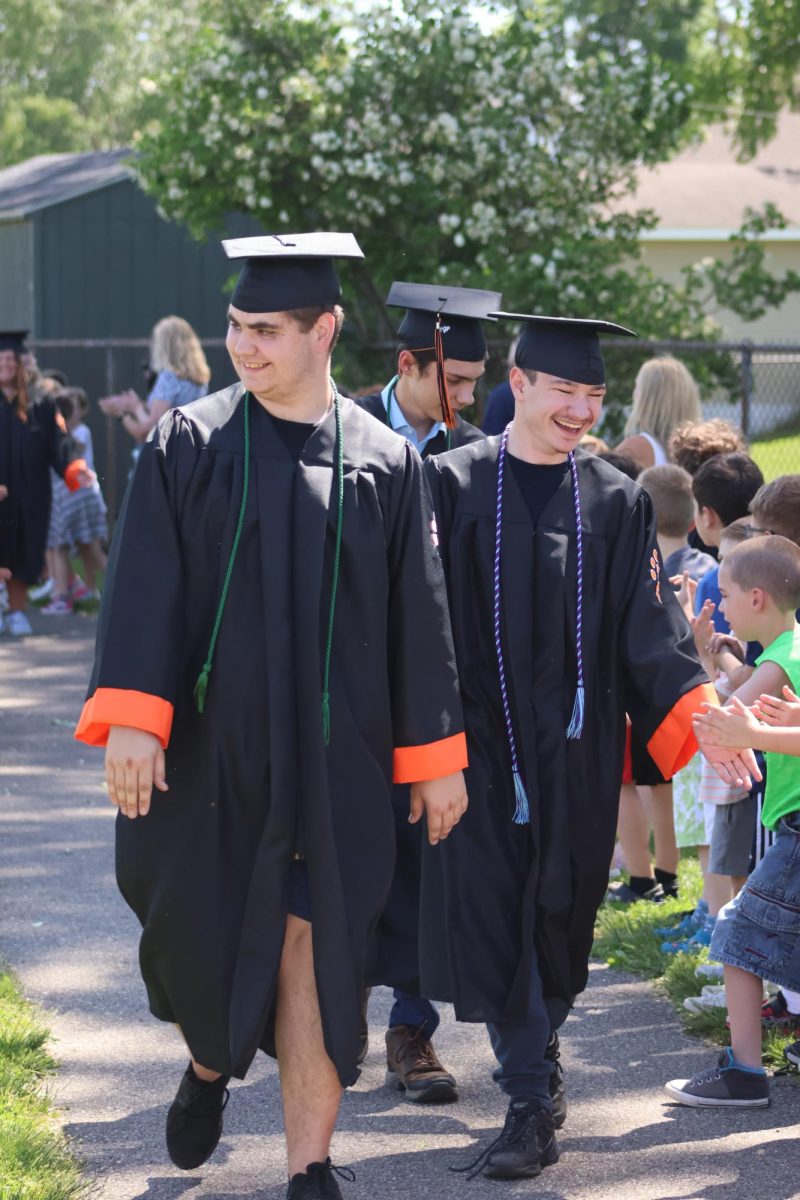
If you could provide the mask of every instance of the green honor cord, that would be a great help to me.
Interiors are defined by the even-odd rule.
[[[330,597],[322,692],[322,727],[325,746],[330,742],[330,671],[332,654],[336,600],[339,581],[343,525],[344,473],[343,436],[340,397],[335,382],[331,379],[336,425],[337,519],[333,572]],[[199,714],[204,712],[205,700],[215,649],[244,522],[249,486],[250,443],[249,438],[249,392],[244,393],[244,468],[241,503],[238,521],[206,660],[195,687],[194,694]]]
[[[244,443],[244,464],[241,505],[236,530],[224,580],[206,660],[195,686],[194,694],[199,714],[204,712],[205,701],[215,648],[221,624],[236,556],[243,527],[249,488],[250,451],[249,428],[249,392],[245,391],[243,401]]]

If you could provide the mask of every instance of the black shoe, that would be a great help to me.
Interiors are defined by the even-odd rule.
[[[606,901],[626,903],[632,903],[643,901],[660,904],[667,898],[660,883],[655,883],[653,887],[643,893],[636,892],[630,885],[623,882],[618,882],[609,885],[606,894]]]
[[[566,1122],[567,1110],[564,1080],[564,1072],[560,1062],[560,1044],[557,1031],[552,1031],[545,1052],[545,1059],[553,1065],[549,1080],[549,1090],[552,1106],[554,1125],[557,1130]]]
[[[334,1176],[335,1174],[351,1182],[355,1180],[355,1173],[348,1168],[341,1168],[333,1166],[329,1157],[322,1163],[312,1163],[308,1165],[306,1173],[297,1173],[290,1181],[287,1192],[287,1200],[343,1200],[342,1193]]]
[[[783,1055],[786,1060],[795,1066],[800,1067],[800,1041],[796,1041],[784,1048]]]
[[[169,1155],[174,1164],[184,1170],[191,1170],[200,1166],[208,1160],[216,1148],[221,1136],[223,1125],[222,1114],[228,1102],[229,1094],[227,1086],[230,1077],[224,1075],[214,1082],[204,1082],[198,1079],[190,1063],[182,1078],[175,1098],[168,1112],[166,1126],[166,1142]]]
[[[546,1167],[558,1161],[559,1156],[552,1113],[540,1100],[511,1099],[503,1129],[498,1137],[472,1164],[463,1168],[450,1168],[460,1173],[467,1173],[467,1179],[473,1179],[482,1172],[487,1178],[512,1179],[535,1178]]]

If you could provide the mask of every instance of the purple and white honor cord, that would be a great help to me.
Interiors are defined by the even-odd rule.
[[[511,760],[516,805],[513,821],[517,824],[525,824],[530,822],[529,804],[520,769],[511,713],[502,647],[501,580],[502,514],[505,463],[510,424],[503,433],[499,447],[494,566],[494,635],[501,694]],[[580,739],[583,730],[585,703],[582,644],[583,622],[583,540],[578,479],[574,455],[570,452],[568,459],[570,468],[575,509],[577,548],[577,658],[578,682],[571,720],[567,730],[567,738]]]

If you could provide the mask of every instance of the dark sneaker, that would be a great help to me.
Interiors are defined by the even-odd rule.
[[[166,1126],[166,1142],[169,1155],[174,1164],[184,1170],[191,1170],[204,1164],[215,1150],[222,1134],[223,1124],[222,1115],[229,1099],[228,1076],[221,1076],[218,1080],[208,1083],[198,1079],[190,1063],[182,1078],[175,1098],[168,1112]]]
[[[791,1063],[795,1066],[800,1067],[800,1041],[797,1041],[784,1048],[783,1054],[787,1061]]]
[[[324,1163],[309,1163],[306,1173],[297,1173],[290,1181],[287,1192],[287,1200],[344,1200],[335,1176],[335,1174],[351,1182],[355,1180],[355,1173],[348,1168],[332,1166],[331,1159],[327,1158]]]
[[[360,1010],[360,1045],[357,1060],[357,1065],[361,1066],[365,1061],[368,1053],[369,1047],[368,1005],[371,992],[371,988],[364,988],[361,993]]]
[[[546,1166],[554,1164],[559,1158],[552,1113],[540,1100],[511,1099],[503,1129],[498,1137],[481,1154],[474,1162],[463,1168],[450,1168],[458,1173],[465,1173],[468,1181],[483,1173],[486,1177],[498,1179],[522,1179],[537,1177]]]
[[[660,883],[655,883],[653,887],[641,895],[623,881],[607,886],[606,900],[624,903],[632,903],[640,901],[648,901],[652,903],[661,903],[667,898]]]
[[[386,1084],[398,1090],[404,1090],[408,1099],[420,1103],[446,1103],[458,1100],[457,1084],[454,1077],[443,1067],[421,1027],[416,1029],[402,1024],[389,1029],[386,1034],[387,1060]]]
[[[682,1104],[693,1107],[765,1107],[769,1105],[769,1082],[765,1073],[740,1069],[734,1065],[732,1051],[728,1048],[721,1055],[716,1065],[699,1072],[690,1080],[673,1080],[666,1084],[666,1090],[672,1098]]]
[[[567,1112],[564,1079],[564,1072],[560,1062],[560,1044],[558,1034],[555,1030],[550,1036],[545,1052],[545,1059],[553,1065],[549,1080],[549,1089],[555,1129],[561,1128],[566,1120]]]

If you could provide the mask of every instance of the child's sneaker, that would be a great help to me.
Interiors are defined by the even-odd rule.
[[[80,577],[75,577],[69,591],[69,598],[74,602],[83,602],[92,601],[98,598],[99,593],[88,587]]]
[[[702,948],[707,948],[710,944],[713,931],[713,924],[709,925],[706,921],[691,937],[682,940],[663,942],[660,947],[661,953],[668,955],[673,955],[692,952]]]
[[[48,599],[52,594],[54,590],[54,580],[49,578],[41,584],[34,586],[28,589],[28,596],[31,602],[38,603]]]
[[[703,988],[700,996],[684,998],[684,1007],[689,1011],[697,1014],[715,1009],[727,1007],[724,985],[708,985]]]
[[[800,1041],[796,1041],[786,1047],[785,1046],[783,1053],[786,1060],[795,1066],[800,1068]]]
[[[60,595],[55,595],[49,604],[40,609],[43,615],[51,616],[59,616],[71,614],[73,611],[73,605],[72,601],[68,596]]]
[[[778,990],[775,996],[766,999],[762,1005],[761,1012],[762,1026],[766,1029],[783,1029],[787,1033],[800,1033],[800,1015],[789,1012],[786,999],[782,991]],[[726,1021],[726,1025],[730,1023]]]
[[[723,964],[710,961],[699,963],[695,970],[695,975],[699,978],[720,980],[724,978],[724,968]]]
[[[605,900],[623,903],[635,903],[641,901],[647,901],[653,903],[661,903],[666,899],[661,883],[655,883],[653,887],[641,895],[623,881],[608,885]]]
[[[704,1069],[688,1080],[675,1079],[664,1085],[671,1098],[682,1104],[692,1107],[765,1107],[769,1105],[769,1082],[765,1072],[761,1070],[743,1068],[735,1064],[731,1048],[726,1048],[715,1066]]]
[[[15,611],[8,614],[6,621],[6,626],[10,635],[18,637],[31,635],[33,630],[24,612],[19,611]]]

